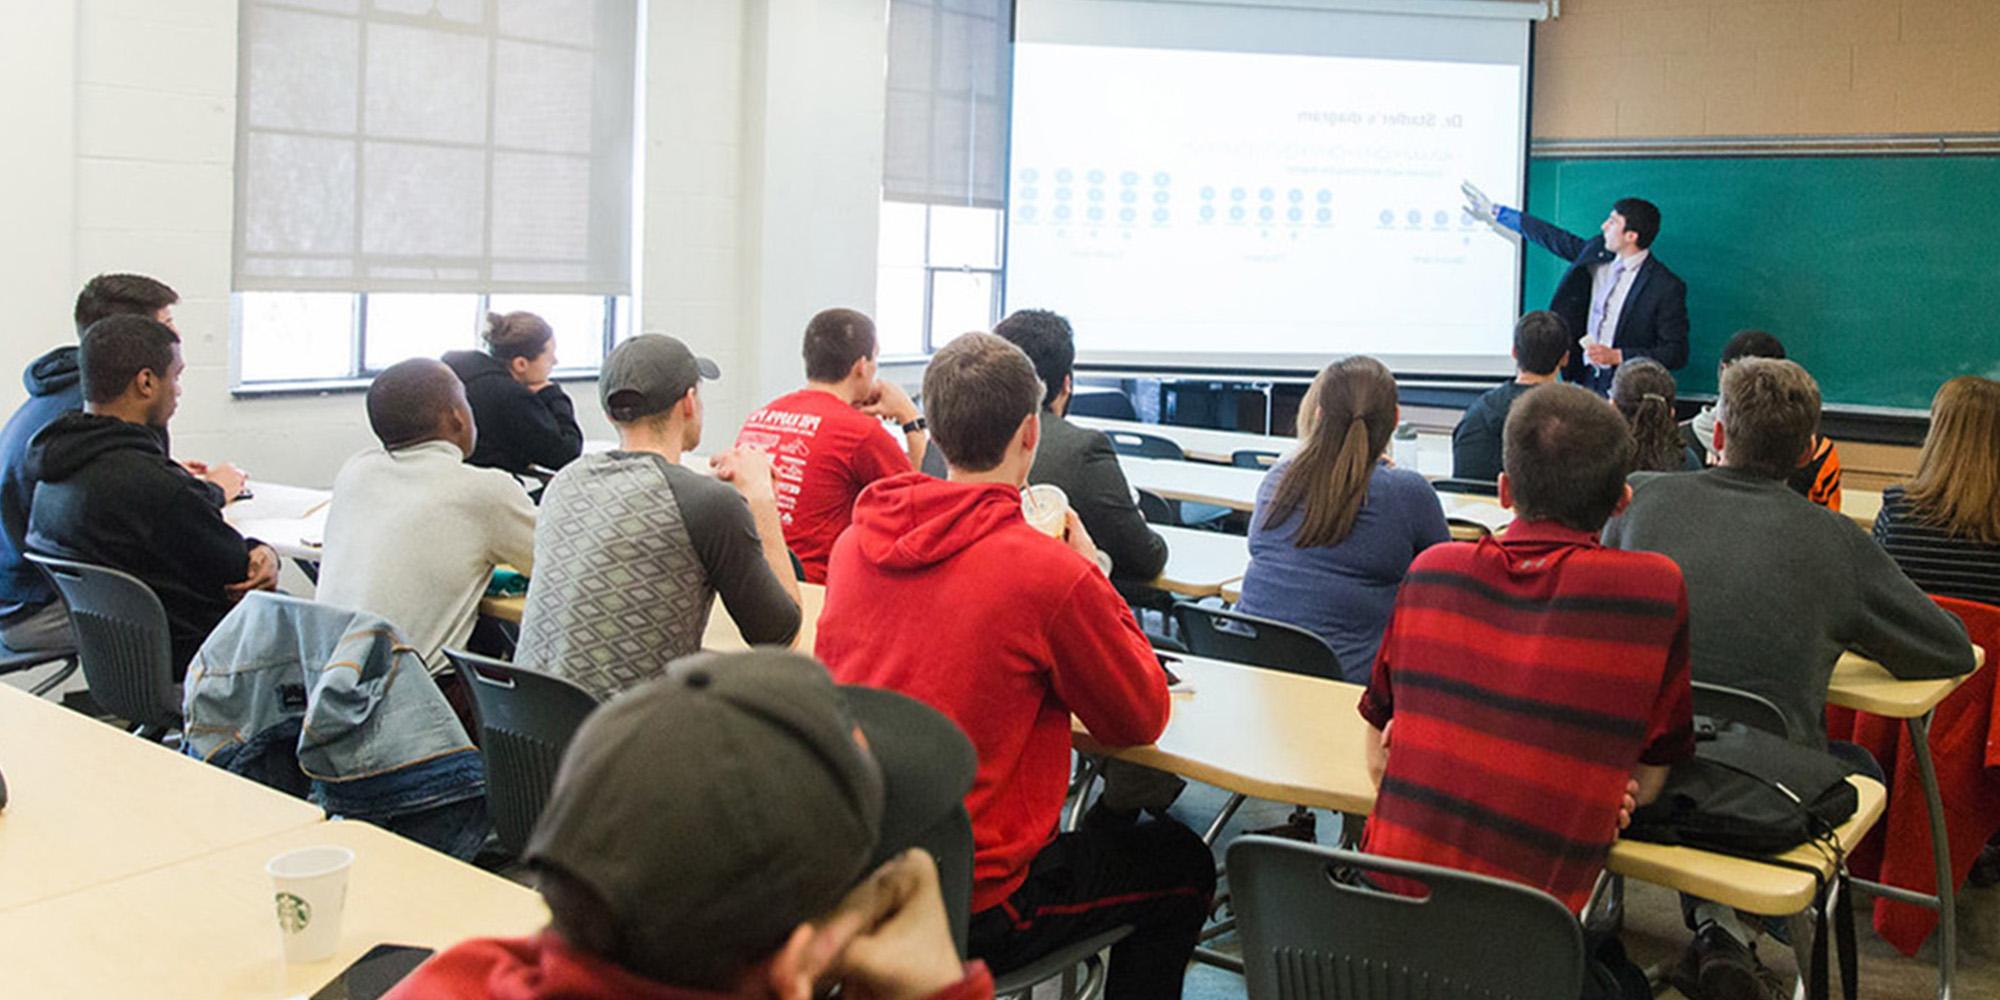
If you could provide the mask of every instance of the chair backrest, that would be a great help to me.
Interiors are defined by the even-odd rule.
[[[1171,503],[1156,493],[1143,489],[1137,489],[1137,507],[1144,520],[1151,524],[1178,525],[1178,519]]]
[[[1244,836],[1233,842],[1226,855],[1250,1000],[1389,1000],[1412,997],[1542,1000],[1580,995],[1586,957],[1580,924],[1558,899],[1525,885],[1439,867],[1262,836]],[[1422,889],[1421,897],[1375,888],[1388,878]]]
[[[1498,482],[1473,479],[1455,478],[1448,477],[1435,480],[1432,485],[1437,492],[1494,497],[1498,496]]]
[[[1192,655],[1246,664],[1331,680],[1345,680],[1337,655],[1320,637],[1295,625],[1235,612],[1188,603],[1177,604],[1174,614],[1183,640]]]
[[[1137,414],[1132,402],[1122,391],[1079,391],[1073,395],[1067,408],[1067,415],[1094,417],[1107,419],[1136,420]]]
[[[1270,467],[1282,456],[1278,452],[1254,449],[1238,449],[1231,454],[1231,464],[1236,467],[1264,469]]]
[[[567,680],[470,653],[445,648],[444,652],[471,691],[480,735],[479,744],[486,763],[489,811],[503,847],[518,857],[546,803],[563,753],[578,727],[598,703],[588,692]]]
[[[961,803],[929,830],[918,837],[914,846],[923,847],[936,861],[942,898],[952,939],[961,959],[967,958],[974,847],[973,834],[968,812]]]
[[[1169,439],[1155,435],[1122,431],[1108,431],[1107,435],[1118,453],[1137,457],[1184,460],[1186,455],[1178,444]]]
[[[174,728],[180,724],[182,706],[173,681],[174,665],[168,622],[162,603],[146,583],[127,573],[104,566],[31,553],[26,557],[38,565],[63,597],[68,607],[79,659],[94,701],[108,712],[142,727]]]
[[[1761,695],[1735,688],[1695,680],[1692,684],[1693,692],[1693,710],[1697,714],[1739,723],[1787,739],[1793,738],[1785,716],[1776,704]]]

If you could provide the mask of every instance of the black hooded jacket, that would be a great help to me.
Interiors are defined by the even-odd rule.
[[[113,567],[138,577],[158,595],[168,618],[177,681],[209,632],[235,604],[224,588],[249,576],[248,552],[257,543],[247,541],[223,520],[214,489],[169,459],[161,433],[152,428],[111,417],[71,412],[58,417],[30,441],[25,472],[36,484],[28,525],[28,550]]]
[[[534,393],[514,379],[507,365],[491,355],[476,351],[451,351],[441,359],[462,380],[477,430],[476,446],[466,461],[471,465],[501,469],[518,476],[528,475],[531,465],[559,469],[580,455],[584,436],[575,418],[572,402],[559,386],[551,384]]]

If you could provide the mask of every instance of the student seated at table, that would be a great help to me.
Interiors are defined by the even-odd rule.
[[[550,927],[530,938],[465,940],[427,962],[387,993],[388,1000],[810,1000],[837,983],[845,996],[885,1000],[991,1000],[994,981],[980,962],[961,963],[955,951],[934,861],[915,843],[954,810],[974,767],[962,734],[933,710],[887,692],[835,688],[820,665],[794,653],[763,652],[684,658],[657,679],[591,714],[570,743],[525,855],[551,916]]]
[[[532,312],[487,315],[486,351],[450,351],[441,358],[461,380],[478,428],[477,444],[467,461],[476,466],[502,469],[518,477],[530,476],[533,468],[559,469],[580,455],[584,436],[576,421],[572,401],[550,377],[556,363],[554,331],[546,321]]]
[[[1876,539],[1914,583],[1928,593],[2000,606],[2000,381],[1969,375],[1949,379],[1936,393],[1931,408],[1931,421],[1912,481],[1886,488],[1873,531]]]
[[[1515,326],[1512,352],[1518,372],[1514,380],[1485,392],[1465,410],[1453,431],[1453,478],[1489,481],[1497,479],[1502,464],[1502,432],[1509,409],[1520,396],[1538,385],[1556,382],[1567,361],[1572,339],[1561,316],[1551,311],[1539,310],[1524,315]]]
[[[872,481],[910,471],[921,463],[928,438],[925,422],[903,387],[878,375],[876,326],[868,316],[850,309],[827,309],[813,316],[805,331],[803,347],[807,381],[805,387],[775,399],[750,415],[738,434],[736,445],[770,455],[785,543],[798,558],[808,582],[825,583],[827,555],[839,533],[849,525],[855,497]],[[884,416],[899,424],[904,440],[898,443],[881,423]]]
[[[20,652],[70,647],[72,640],[67,611],[47,579],[23,557],[30,505],[36,483],[26,475],[26,453],[33,436],[65,412],[80,410],[83,404],[77,345],[55,348],[31,362],[22,377],[29,396],[0,430],[0,644]],[[75,335],[79,338],[94,322],[112,315],[146,315],[173,329],[172,307],[180,301],[174,289],[155,279],[137,274],[100,274],[86,283],[76,299],[73,315]],[[244,475],[231,464],[186,462],[184,467],[211,486],[214,500],[219,505],[243,491]],[[162,448],[167,450],[162,429]]]
[[[1676,384],[1672,374],[1659,362],[1646,358],[1639,358],[1621,365],[1614,375],[1609,398],[1631,428],[1635,442],[1635,470],[1659,472],[1697,471],[1703,468],[1702,459],[1686,442],[1674,419]]]
[[[84,334],[78,354],[85,409],[58,417],[31,440],[25,474],[36,482],[26,537],[28,551],[112,567],[137,577],[151,588],[164,607],[169,629],[173,674],[177,681],[208,634],[248,590],[275,589],[280,562],[273,548],[242,537],[223,520],[216,489],[167,457],[164,432],[176,408],[183,368],[179,337],[172,328],[148,316],[118,315],[96,322]]]
[[[530,575],[534,568],[535,506],[517,481],[502,471],[472,467],[463,460],[475,447],[476,427],[459,380],[442,362],[418,357],[389,367],[373,379],[365,399],[369,423],[381,445],[350,457],[334,480],[315,599],[321,603],[374,613],[392,622],[406,641],[437,668],[440,647],[465,648],[474,629],[479,604],[495,566],[505,564]]]
[[[1076,426],[1065,419],[1073,389],[1074,333],[1066,317],[1046,310],[1019,310],[1004,319],[992,332],[1022,349],[1030,359],[1044,385],[1040,441],[1028,482],[1052,484],[1062,489],[1097,548],[1111,558],[1111,579],[1128,587],[1145,587],[1160,575],[1168,559],[1168,544],[1144,521],[1109,438],[1101,431]]]
[[[1837,449],[1831,440],[1815,432],[1810,458],[1787,477],[1787,486],[1815,503],[1837,511],[1841,509],[1842,493],[1841,465]],[[1720,356],[1719,373],[1741,358],[1754,357],[1786,359],[1785,347],[1777,338],[1766,331],[1751,329],[1737,332],[1725,345]],[[1684,437],[1706,466],[1722,465],[1721,447],[1713,438],[1717,407],[1704,407],[1698,414],[1681,425]]]
[[[1826,749],[1858,772],[1880,778],[1881,766],[1858,745],[1825,740],[1824,707],[1833,666],[1846,649],[1861,651],[1901,679],[1949,677],[1973,670],[1973,655],[1963,623],[1931,601],[1856,524],[1834,511],[1814,504],[1787,487],[1786,478],[1812,457],[1820,410],[1818,386],[1802,368],[1787,360],[1745,356],[1724,368],[1713,434],[1723,465],[1693,474],[1636,473],[1633,501],[1603,532],[1607,546],[1665,554],[1680,566],[1689,588],[1693,679],[1760,694],[1781,709],[1793,741]],[[1683,907],[1695,939],[1676,971],[1677,981],[1707,981],[1716,976],[1768,978],[1749,949],[1755,933],[1727,907],[1690,898]]]
[[[527,593],[515,663],[566,677],[603,699],[660,674],[671,660],[698,651],[714,599],[719,595],[748,644],[789,644],[802,622],[797,587],[779,524],[768,457],[742,448],[713,456],[714,478],[681,466],[681,454],[700,442],[703,412],[699,382],[720,376],[712,360],[696,357],[679,339],[649,333],[624,341],[607,357],[598,379],[601,402],[620,439],[617,450],[582,457],[558,472],[547,488],[535,530],[535,575]]]
[[[1616,412],[1581,386],[1551,385],[1526,394],[1512,407],[1505,425],[1500,501],[1517,515],[1502,537],[1429,548],[1413,561],[1358,710],[1371,726],[1364,752],[1380,792],[1365,827],[1365,851],[1511,879],[1541,889],[1580,913],[1631,808],[1657,796],[1670,765],[1693,756],[1688,605],[1680,571],[1664,556],[1604,549],[1596,533],[1628,501],[1633,439]],[[1627,962],[1613,940],[1595,942],[1584,997],[1650,996],[1643,974]]]
[[[1044,534],[1023,519],[1020,496],[1038,449],[1043,385],[1022,351],[991,333],[967,333],[935,353],[922,382],[934,442],[948,464],[948,481],[913,472],[877,482],[857,500],[853,526],[834,544],[825,606],[817,628],[817,652],[839,681],[897,690],[937,708],[965,729],[978,753],[978,772],[967,800],[976,842],[969,951],[1001,973],[1121,924],[1135,931],[1111,950],[1107,996],[1115,999],[1177,997],[1214,888],[1213,858],[1198,836],[1175,821],[1089,822],[1078,832],[1055,834],[1069,780],[1072,713],[1107,747],[1150,743],[1164,730],[1169,706],[1164,674],[1128,607],[1096,565],[1094,543],[1072,510],[1062,539]]]
[[[1274,464],[1260,483],[1249,534],[1250,563],[1242,587],[1239,611],[1296,625],[1317,634],[1333,648],[1348,681],[1366,681],[1400,584],[1415,555],[1450,538],[1438,494],[1417,470],[1393,467],[1382,459],[1398,420],[1397,387],[1391,372],[1372,357],[1356,356],[1328,365],[1315,380],[1300,408],[1301,445],[1295,452]]]

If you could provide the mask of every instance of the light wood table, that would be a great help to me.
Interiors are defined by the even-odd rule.
[[[1214,465],[1165,459],[1152,459],[1121,455],[1118,462],[1131,487],[1149,491],[1171,500],[1208,504],[1248,512],[1254,509],[1257,490],[1266,470]]]
[[[1171,665],[1192,691],[1174,695],[1172,715],[1163,736],[1151,746],[1111,750],[1097,743],[1080,727],[1073,729],[1073,744],[1082,753],[1114,756],[1256,798],[1362,814],[1372,810],[1376,791],[1366,771],[1363,747],[1369,729],[1356,710],[1363,687],[1218,661],[1181,656]],[[1698,850],[1621,840],[1614,845],[1606,865],[1610,871],[1699,895],[1755,913],[1788,916],[1809,906],[1816,888],[1811,874]],[[1881,816],[1886,795],[1880,783],[1855,777],[1862,807],[1838,832],[1842,844],[1852,847]],[[1829,867],[1817,852],[1804,847],[1781,856],[1784,860]]]
[[[8,955],[4,973],[7,996],[48,1000],[121,996],[160,998],[269,998],[310,995],[377,943],[403,944],[441,949],[472,936],[527,936],[547,924],[548,912],[537,892],[360,822],[331,822],[264,837],[84,890],[0,913],[0,950]],[[338,950],[331,959],[289,966],[283,960],[265,862],[285,850],[335,844],[355,851]],[[169,822],[194,822],[198,813],[155,817],[141,825],[150,832]]]
[[[223,510],[225,520],[240,533],[269,544],[280,556],[303,562],[315,562],[320,559],[326,519],[326,508],[331,499],[330,491],[274,483],[254,482],[249,486],[254,496],[227,504]]]
[[[1225,533],[1161,525],[1152,528],[1167,542],[1168,558],[1160,576],[1151,584],[1156,588],[1180,595],[1198,598],[1220,594],[1225,586],[1241,579],[1250,561],[1247,537]]]
[[[320,808],[137,737],[16,688],[0,685],[0,768],[4,768],[10,802],[0,813],[0,911],[108,882],[214,850],[323,822]],[[37,996],[35,990],[18,991],[10,981],[13,971],[0,962],[0,991],[12,996]],[[65,947],[63,955],[73,963],[94,953]],[[18,942],[0,932],[1,950]],[[108,959],[115,951],[96,953]]]
[[[1872,531],[1875,520],[1882,507],[1883,500],[1881,491],[1850,488],[1843,488],[1841,513],[1853,520],[1863,528]]]

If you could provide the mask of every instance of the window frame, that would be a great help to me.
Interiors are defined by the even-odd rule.
[[[928,360],[940,346],[936,341],[933,321],[934,289],[937,276],[941,273],[968,275],[981,274],[989,276],[992,283],[992,300],[989,306],[989,328],[1001,318],[1005,300],[1007,208],[978,205],[960,205],[902,201],[884,197],[882,204],[916,205],[923,208],[922,262],[923,288],[919,353],[883,354],[882,360],[887,362]],[[967,265],[937,264],[932,261],[933,212],[939,208],[967,208],[995,213],[994,263],[990,265]],[[878,233],[876,270],[879,274],[883,267],[881,260],[881,239]]]

